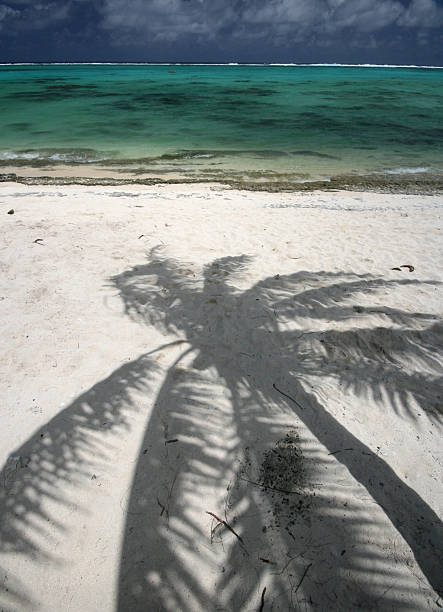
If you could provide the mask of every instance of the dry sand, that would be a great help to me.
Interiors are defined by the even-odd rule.
[[[441,441],[443,334],[442,198],[354,193],[273,194],[237,192],[216,186],[102,187],[24,186],[10,183],[0,185],[1,350],[0,609],[6,611],[83,612],[357,610],[437,610],[442,607],[442,446]],[[406,264],[414,265],[414,271],[391,269]]]

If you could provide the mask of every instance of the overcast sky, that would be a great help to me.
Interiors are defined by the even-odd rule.
[[[0,61],[112,61],[305,62],[382,63],[443,65],[443,0],[51,0],[0,0]]]

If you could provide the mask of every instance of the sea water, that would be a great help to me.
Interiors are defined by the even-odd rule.
[[[295,186],[315,181],[347,182],[354,177],[369,176],[389,185],[401,179],[443,181],[443,70],[419,68],[327,66],[199,65],[10,65],[0,67],[0,167],[36,167],[44,170],[65,165],[74,166],[79,177],[87,169],[90,177],[98,167],[111,169],[116,176],[161,176],[191,178],[195,180],[226,180],[249,184],[270,183]]]

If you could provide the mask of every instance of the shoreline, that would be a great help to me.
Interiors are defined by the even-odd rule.
[[[69,166],[61,165],[56,168],[43,168],[4,166],[0,168],[0,183],[14,183],[28,185],[55,185],[118,186],[139,185],[143,186],[166,185],[220,185],[228,189],[244,190],[250,192],[287,193],[313,192],[317,191],[332,192],[339,190],[386,194],[423,195],[443,195],[443,176],[421,174],[345,175],[334,176],[328,179],[288,180],[287,177],[279,179],[274,172],[275,179],[269,180],[269,174],[264,173],[262,178],[250,180],[230,177],[227,173],[223,176],[212,175],[204,176],[193,176],[188,173],[175,170],[169,172],[161,171],[157,173],[138,171],[136,176],[128,169],[117,170],[104,167],[82,167],[79,173],[79,166]]]

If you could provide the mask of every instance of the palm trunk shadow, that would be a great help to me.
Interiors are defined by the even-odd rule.
[[[177,610],[193,612],[223,610],[241,610],[248,602],[260,600],[259,586],[264,574],[258,555],[262,552],[265,525],[262,504],[255,491],[238,479],[246,448],[260,441],[261,448],[267,448],[287,432],[287,425],[269,421],[261,423],[262,403],[250,402],[251,390],[247,379],[225,377],[218,371],[203,371],[184,365],[181,357],[170,369],[155,402],[155,407],[147,427],[127,509],[127,524],[122,548],[118,608],[119,612],[153,610]],[[241,544],[229,531],[225,533],[213,524],[207,512],[212,512],[236,525],[244,532],[245,544]],[[281,609],[290,609],[290,595],[286,583],[274,589],[273,597],[279,594]],[[285,558],[289,548],[288,535],[279,537],[278,546],[269,544],[277,558]],[[258,463],[259,457],[253,451],[249,456],[249,462]],[[223,397],[216,398],[218,391],[224,391]],[[246,398],[241,397],[246,389]]]
[[[179,360],[169,371],[155,403],[155,410],[147,425],[142,454],[136,470],[127,511],[127,525],[122,551],[118,611],[179,610],[186,611],[241,610],[247,601],[258,598],[260,585],[269,584],[276,611],[294,609],[293,591],[297,588],[283,560],[300,557],[289,569],[301,575],[310,560],[316,562],[310,577],[311,584],[336,579],[349,602],[341,601],[339,609],[351,609],[356,585],[343,579],[344,567],[358,568],[358,555],[327,569],[320,566],[321,557],[310,551],[308,542],[323,537],[335,548],[331,534],[341,532],[343,544],[348,550],[363,545],[355,532],[361,519],[357,513],[351,514],[350,524],[358,524],[346,530],[340,520],[328,517],[331,507],[306,493],[293,498],[260,487],[263,456],[279,438],[287,440],[288,427],[264,418],[266,412],[275,419],[283,413],[290,422],[302,423],[329,453],[341,448],[352,448],[352,452],[334,456],[366,490],[411,547],[418,563],[434,588],[438,588],[440,578],[437,542],[441,536],[441,523],[433,511],[415,492],[402,482],[385,462],[340,425],[312,395],[305,392],[298,383],[291,380],[292,392],[303,409],[297,408],[271,390],[243,378],[218,375],[219,380],[230,393],[231,412],[213,402],[214,388],[198,370],[179,366]],[[215,511],[241,531],[245,546],[228,539],[229,552],[224,554],[205,530],[207,510]],[[377,609],[408,607],[395,592],[384,596],[381,608],[375,584],[368,586],[363,580],[358,589],[364,609],[377,600]],[[311,479],[319,472],[320,454],[301,441],[300,446],[308,459],[311,453]],[[278,560],[281,577],[269,579],[257,560]],[[276,527],[269,515],[276,503],[279,507]],[[211,568],[212,582],[203,577],[205,565]],[[298,514],[298,525],[286,518],[285,502],[291,518]],[[336,609],[324,596],[321,605]],[[309,507],[309,520],[302,513],[301,525],[299,515]],[[302,542],[308,557],[299,554]],[[274,412],[270,409],[276,398],[278,407]],[[405,580],[400,571],[396,579]]]
[[[421,497],[398,476],[388,464],[335,419],[318,401],[313,395],[305,392],[297,382],[295,396],[299,404],[306,408],[302,411],[299,406],[292,406],[293,410],[330,453],[336,453],[337,449],[353,449],[335,454],[336,460],[345,466],[350,473],[368,492],[376,504],[382,508],[388,518],[410,547],[419,566],[434,590],[438,593],[443,593],[443,580],[441,555],[443,548],[443,525],[440,518]],[[294,386],[294,381],[288,380],[289,387]]]

